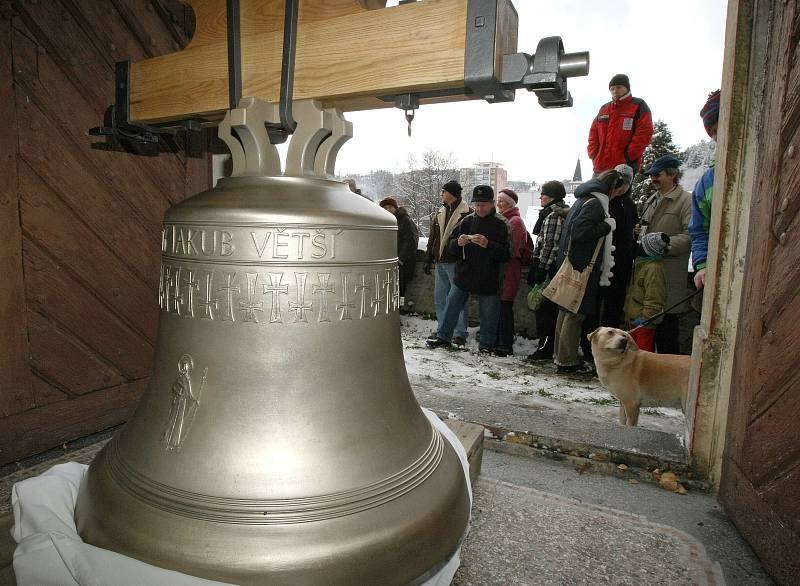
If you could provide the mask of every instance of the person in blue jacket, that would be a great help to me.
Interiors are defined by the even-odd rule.
[[[692,205],[692,215],[688,230],[691,240],[692,262],[695,272],[694,280],[695,286],[699,289],[704,287],[706,279],[706,267],[711,216],[712,198],[715,174],[714,162],[710,166],[697,182],[693,190]],[[700,113],[707,133],[716,143],[720,103],[720,89],[710,94]]]

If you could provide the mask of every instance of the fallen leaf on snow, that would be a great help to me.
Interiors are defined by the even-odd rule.
[[[629,484],[636,485],[634,484],[639,484],[639,481],[635,479],[629,479]]]
[[[579,474],[582,474],[588,470],[590,466],[590,462],[584,462],[579,466],[578,471]]]
[[[628,467],[625,463],[617,465],[617,468],[622,471],[624,471],[628,469]]]

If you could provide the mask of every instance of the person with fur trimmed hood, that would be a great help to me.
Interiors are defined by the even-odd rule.
[[[416,260],[416,254],[419,238],[418,228],[409,216],[406,208],[399,206],[396,200],[390,196],[380,201],[379,205],[386,210],[394,215],[397,221],[398,229],[398,255],[400,267],[400,281],[399,285],[401,298],[405,297],[405,291],[408,284],[413,278]]]
[[[596,178],[585,182],[576,189],[577,200],[570,210],[565,221],[559,245],[559,266],[567,255],[574,270],[582,272],[588,269],[593,257],[597,256],[579,307],[576,314],[560,307],[555,330],[555,362],[559,373],[590,373],[593,369],[578,358],[582,324],[588,315],[596,315],[599,286],[608,286],[613,275],[612,232],[616,227],[616,222],[609,214],[608,207],[609,201],[627,191],[625,180],[619,172],[613,169],[602,173]]]
[[[564,222],[570,208],[564,202],[566,192],[563,183],[555,179],[542,184],[540,196],[541,210],[532,232],[536,238],[532,264],[528,276],[529,286],[541,285],[556,274],[559,265],[556,261],[559,250],[559,243]],[[528,356],[528,360],[552,360],[554,351],[555,326],[559,308],[549,299],[544,298],[540,307],[535,313],[537,334],[539,338],[538,348],[534,353]]]
[[[449,250],[447,244],[450,237],[459,228],[461,221],[473,211],[467,203],[462,200],[462,187],[455,179],[443,184],[441,191],[442,204],[433,219],[430,229],[426,253],[426,260],[423,269],[426,274],[430,274],[435,264],[436,269],[434,295],[437,320],[440,325],[444,318],[445,309],[447,298],[455,277],[455,266],[459,256]],[[459,317],[454,333],[453,343],[459,346],[465,345],[467,339],[468,311],[466,307]]]
[[[496,208],[508,222],[511,230],[511,242],[512,248],[511,257],[506,264],[502,289],[500,295],[500,311],[497,335],[498,339],[495,349],[495,355],[502,357],[513,354],[513,343],[515,331],[513,305],[520,285],[522,270],[522,253],[527,243],[527,230],[517,206],[518,196],[514,190],[507,188],[499,190],[496,199]]]

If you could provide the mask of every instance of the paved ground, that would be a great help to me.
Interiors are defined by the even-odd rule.
[[[484,452],[482,472],[475,493],[472,530],[465,544],[462,566],[454,583],[458,585],[621,584],[720,584],[722,575],[727,585],[758,586],[772,584],[752,551],[727,518],[713,496],[699,491],[680,496],[648,483],[630,484],[629,478],[597,473],[590,469],[582,473],[571,463],[538,457],[527,457],[488,450]]]

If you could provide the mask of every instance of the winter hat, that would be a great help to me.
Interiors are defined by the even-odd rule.
[[[609,87],[616,85],[620,85],[626,87],[627,90],[630,91],[630,84],[628,76],[624,74],[615,74],[611,79],[609,83]]]
[[[655,160],[649,169],[644,172],[647,175],[658,175],[663,170],[670,168],[679,169],[681,162],[675,155],[667,154]]]
[[[461,197],[462,191],[462,187],[456,180],[451,180],[446,183],[442,186],[442,190],[446,191],[452,195],[457,198]]]
[[[503,201],[509,205],[509,207],[516,207],[518,199],[516,196],[516,193],[509,189],[504,189],[499,191],[497,195],[497,201]],[[515,195],[513,198],[511,194]]]
[[[548,196],[556,200],[563,200],[566,194],[565,188],[562,181],[552,180],[543,184],[541,188],[541,194]]]
[[[399,210],[399,206],[395,198],[390,197],[386,197],[379,202],[380,207],[384,207],[388,205],[393,207],[397,210]]]
[[[650,233],[646,233],[641,239],[640,244],[641,250],[644,254],[644,256],[663,256],[669,251],[670,245],[670,238],[663,232],[654,232]]]
[[[716,90],[709,95],[707,100],[700,112],[706,132],[711,136],[709,131],[712,126],[717,123],[719,118],[720,98],[720,90]]]
[[[491,186],[487,185],[477,185],[473,190],[472,199],[472,203],[488,202],[492,202],[494,199],[494,192]]]
[[[519,202],[517,193],[513,190],[509,188],[504,188],[499,191],[499,194],[505,193],[506,194],[513,200],[515,204]]]
[[[630,185],[632,185],[633,181],[634,173],[633,169],[629,166],[625,164],[620,164],[615,167],[615,169],[620,175],[622,179]]]

